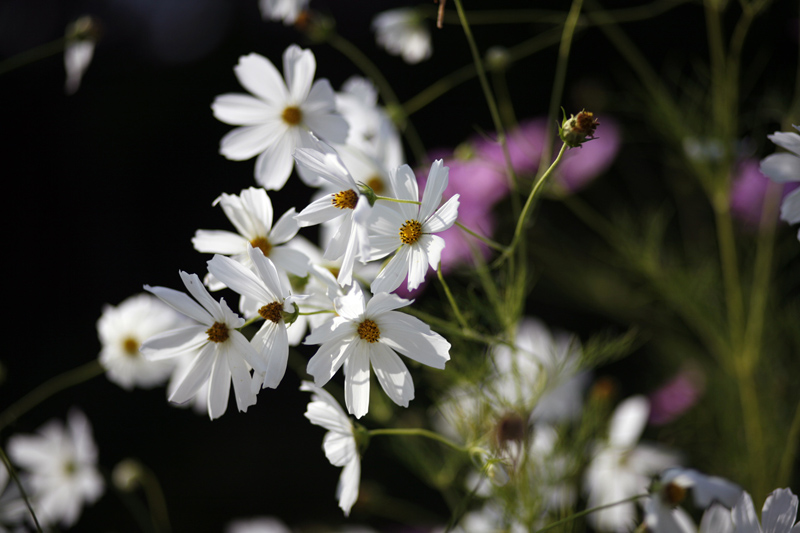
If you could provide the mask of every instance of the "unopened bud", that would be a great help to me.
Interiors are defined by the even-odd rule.
[[[583,110],[576,115],[571,115],[568,119],[562,107],[563,120],[559,131],[559,136],[566,145],[572,148],[577,147],[585,142],[594,138],[594,134],[599,122],[594,116],[593,113]]]
[[[134,490],[139,486],[143,471],[142,465],[136,460],[131,458],[126,458],[117,464],[112,471],[112,481],[115,487],[122,492],[130,492]]]

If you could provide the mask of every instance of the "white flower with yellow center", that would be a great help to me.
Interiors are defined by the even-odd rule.
[[[339,499],[339,505],[347,517],[358,496],[360,480],[360,460],[352,422],[336,400],[326,391],[305,380],[301,385],[301,390],[312,393],[312,400],[309,404],[305,415],[312,423],[328,430],[323,440],[323,448],[326,456],[332,465],[343,467],[336,494]]]
[[[334,307],[337,315],[314,330],[303,343],[322,345],[308,363],[307,372],[314,377],[316,386],[324,386],[343,365],[345,376],[345,402],[349,413],[359,418],[367,413],[369,404],[370,378],[370,365],[373,369],[382,388],[395,403],[404,407],[414,398],[414,388],[411,375],[398,353],[431,367],[443,369],[449,358],[450,344],[417,318],[394,310],[408,305],[413,302],[389,293],[378,293],[367,302],[359,285],[355,283],[349,293],[334,300]]]
[[[441,253],[445,246],[444,239],[433,234],[446,230],[454,224],[458,215],[459,195],[454,195],[439,207],[443,193],[448,184],[448,167],[444,167],[441,160],[436,160],[431,167],[426,187],[420,204],[416,177],[410,167],[403,165],[390,176],[393,189],[397,198],[405,203],[382,202],[376,206],[374,219],[370,225],[371,260],[383,257],[394,251],[395,255],[378,275],[372,284],[371,289],[373,293],[394,291],[408,275],[408,290],[414,290],[423,282],[429,266],[435,270],[439,267]]]
[[[207,407],[211,420],[219,417],[226,412],[232,380],[238,408],[242,412],[255,403],[255,395],[251,389],[251,379],[248,364],[257,372],[266,373],[267,365],[247,339],[236,329],[244,326],[244,319],[232,312],[223,299],[218,302],[214,300],[196,275],[179,272],[188,291],[197,301],[183,293],[169,288],[144,286],[147,290],[176,310],[199,323],[159,334],[142,343],[141,350],[150,360],[157,361],[192,354],[193,360],[176,382],[168,400],[182,404],[192,399],[204,384],[208,383]]]
[[[109,380],[128,390],[136,386],[148,388],[164,383],[172,372],[174,364],[164,361],[149,361],[141,353],[139,348],[143,341],[155,335],[180,326],[182,316],[150,294],[140,294],[128,298],[117,306],[105,306],[96,327],[102,348],[98,358],[105,370]]]
[[[325,78],[313,82],[316,66],[313,53],[291,44],[283,54],[285,82],[273,64],[263,56],[253,53],[241,57],[234,70],[239,82],[255,96],[240,94],[226,94],[217,97],[211,107],[217,120],[239,127],[226,134],[221,141],[220,153],[231,160],[246,160],[258,155],[255,171],[256,181],[266,189],[279,190],[285,184],[293,168],[292,154],[298,146],[311,146],[312,133],[318,137],[333,142],[343,143],[347,136],[348,127],[344,118],[337,114],[333,89]]]

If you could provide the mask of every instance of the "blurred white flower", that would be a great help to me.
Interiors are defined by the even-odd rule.
[[[276,518],[272,517],[259,517],[257,518],[236,520],[228,524],[224,533],[291,533],[291,531],[283,522]]]
[[[789,151],[789,153],[778,153],[770,155],[763,159],[760,166],[761,172],[777,183],[800,182],[800,134],[792,132],[776,132],[768,137],[775,144]],[[781,208],[781,219],[791,224],[800,223],[800,187],[784,198]],[[800,126],[794,126],[799,132]],[[800,241],[800,229],[797,236]]]
[[[761,521],[764,533],[800,533],[800,522],[795,523],[798,507],[798,497],[792,493],[790,488],[774,490],[767,498],[762,509]],[[731,513],[736,533],[763,533],[756,514],[751,497],[747,492],[743,492]]]
[[[678,458],[675,454],[644,444],[637,444],[647,420],[649,412],[649,403],[644,396],[634,396],[623,401],[616,409],[611,418],[608,439],[597,447],[584,476],[584,490],[587,495],[587,507],[596,507],[618,502],[646,493],[652,475],[677,464]],[[603,531],[627,532],[633,526],[636,514],[636,506],[632,501],[617,505],[589,514],[587,518],[595,529]]]
[[[65,528],[73,526],[79,518],[82,506],[97,501],[104,492],[104,482],[97,468],[97,449],[92,436],[90,423],[82,412],[74,409],[69,412],[66,426],[57,420],[53,420],[40,427],[36,435],[14,435],[9,439],[7,451],[10,459],[23,469],[22,480],[40,522],[49,525],[59,524]]]
[[[289,25],[294,24],[301,13],[307,9],[310,0],[259,0],[259,6],[263,18],[275,21],[282,20],[285,25]]]
[[[360,418],[367,413],[369,406],[370,380],[370,365],[373,369],[384,392],[397,404],[406,407],[414,397],[414,387],[411,375],[398,353],[431,367],[443,369],[449,358],[450,343],[417,318],[394,310],[413,303],[390,293],[378,293],[367,302],[359,284],[354,284],[350,292],[334,301],[336,316],[314,330],[303,343],[322,345],[308,362],[307,372],[314,377],[316,386],[324,386],[343,364],[345,377],[345,400],[348,412]]]
[[[305,415],[313,424],[323,427],[328,430],[323,439],[323,448],[327,458],[333,465],[343,467],[337,488],[336,494],[339,499],[339,505],[347,517],[358,496],[360,480],[360,458],[354,434],[354,429],[349,417],[334,398],[325,390],[309,382],[303,382],[300,389],[312,393],[312,400],[309,404]]]
[[[66,74],[65,90],[67,94],[74,94],[78,89],[84,74],[92,60],[96,44],[98,31],[97,24],[91,16],[86,15],[79,18],[67,27],[66,34],[67,41],[64,53],[64,62]]]
[[[160,333],[180,327],[183,317],[154,297],[147,294],[139,294],[128,298],[116,307],[108,305],[104,306],[103,313],[97,323],[98,336],[102,346],[99,356],[99,361],[105,369],[109,380],[130,391],[135,386],[149,388],[164,383],[173,370],[174,363],[162,361],[151,361],[143,357],[139,349],[143,341]]]
[[[316,65],[313,53],[291,44],[284,53],[283,59],[285,82],[273,64],[263,56],[253,53],[241,57],[234,70],[239,82],[255,96],[243,94],[227,94],[216,97],[212,105],[214,116],[221,121],[238,127],[224,136],[220,145],[220,153],[231,160],[246,160],[258,155],[255,171],[256,181],[266,189],[277,190],[283,187],[291,173],[294,163],[292,155],[298,146],[312,146],[312,134],[332,142],[344,142],[347,136],[347,122],[336,112],[334,94],[328,79],[313,81]]]
[[[209,417],[213,420],[226,412],[232,381],[239,411],[244,411],[257,400],[251,389],[250,367],[261,373],[267,372],[267,366],[256,350],[238,329],[243,326],[244,320],[230,310],[223,298],[220,302],[214,300],[196,275],[179,272],[187,289],[197,301],[183,293],[169,288],[144,286],[147,290],[178,311],[200,323],[159,334],[143,342],[141,349],[149,359],[155,361],[178,357],[188,353],[192,355],[192,362],[175,381],[169,398],[172,402],[183,403],[192,399],[204,384],[208,382],[207,405]]]
[[[403,60],[410,64],[415,64],[430,57],[432,53],[431,35],[428,29],[424,24],[422,15],[414,8],[399,8],[386,11],[379,14],[372,20],[372,28],[376,33],[376,39],[379,45],[385,48],[390,54],[402,56]]]

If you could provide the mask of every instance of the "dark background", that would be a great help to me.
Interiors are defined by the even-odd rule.
[[[0,175],[5,188],[4,233],[8,314],[2,328],[8,340],[0,356],[6,374],[0,390],[0,410],[45,380],[94,359],[100,349],[94,325],[105,303],[116,304],[148,284],[182,289],[177,270],[204,273],[207,257],[194,252],[190,240],[196,228],[229,228],[222,211],[210,204],[221,192],[236,193],[253,184],[253,161],[231,162],[218,154],[219,139],[232,128],[214,119],[209,106],[217,94],[242,91],[232,71],[239,56],[256,51],[279,65],[282,51],[293,41],[306,48],[310,43],[292,28],[261,20],[255,0],[110,0],[106,1],[4,0],[0,2],[0,60],[60,37],[68,23],[86,12],[101,19],[104,35],[77,94],[64,95],[63,58],[59,54],[0,76]],[[320,448],[323,431],[302,418],[309,397],[297,391],[300,379],[290,372],[277,391],[266,390],[245,415],[231,406],[223,417],[210,423],[206,417],[167,405],[163,389],[125,391],[101,377],[46,401],[4,432],[2,443],[14,432],[31,432],[53,416],[63,420],[70,405],[80,407],[91,419],[105,469],[133,455],[156,471],[165,490],[174,531],[219,531],[233,518],[274,514],[290,524],[343,521],[334,494],[340,470],[328,464]],[[622,158],[630,154],[629,172],[658,173],[647,166],[648,154],[659,155],[659,139],[624,94],[633,81],[626,67],[597,28],[578,32],[573,48],[564,103],[569,113],[579,111],[591,99],[599,112],[613,113],[626,127]],[[434,52],[431,60],[412,67],[376,48],[370,26],[373,15],[402,2],[312,0],[311,7],[335,17],[339,30],[381,67],[403,102],[438,78],[472,61],[461,28],[452,25],[434,33]],[[789,94],[797,62],[797,2],[780,1],[768,16],[757,21],[748,44],[758,71],[744,98],[776,90]],[[658,71],[668,67],[692,70],[688,55],[707,57],[702,6],[687,3],[653,20],[625,26]],[[427,148],[452,147],[480,130],[494,129],[475,78],[411,117]],[[508,77],[518,118],[546,114],[556,54],[553,47],[515,64]],[[446,508],[436,494],[381,453],[378,442],[363,461],[362,493],[376,482],[392,497],[415,500],[446,519]],[[109,488],[100,502],[86,509],[77,529],[91,531],[137,531],[119,498]],[[512,46],[550,27],[542,23],[474,28],[479,47]],[[328,45],[314,45],[318,77],[327,77],[335,89],[359,70]],[[555,321],[574,330],[591,330],[590,317],[564,309],[551,301],[540,306]],[[293,187],[271,195],[277,215],[308,200],[306,189]],[[467,9],[498,8],[497,1],[466,1]],[[568,2],[535,2],[537,8],[568,9]],[[759,125],[763,133],[777,130],[777,123]],[[514,1],[512,7],[531,7],[532,2]]]

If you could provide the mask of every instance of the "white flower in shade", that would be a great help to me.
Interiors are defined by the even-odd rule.
[[[672,466],[677,465],[678,459],[675,454],[644,444],[637,444],[649,416],[649,402],[642,396],[634,396],[622,402],[617,408],[611,418],[608,438],[606,442],[598,446],[584,476],[584,488],[587,495],[587,507],[596,507],[621,501],[646,492],[651,476]],[[627,502],[591,513],[588,518],[594,528],[603,531],[628,532],[634,523],[636,512],[634,502]]]
[[[140,294],[128,298],[117,306],[105,306],[97,325],[98,336],[102,346],[99,356],[99,361],[105,369],[109,380],[128,390],[136,386],[148,388],[164,383],[175,367],[171,362],[147,360],[140,352],[139,348],[143,341],[157,334],[179,327],[183,317],[153,296],[146,294]]]
[[[780,183],[793,182],[800,182],[800,134],[792,132],[776,132],[768,137],[775,144],[789,151],[789,153],[779,153],[770,155],[762,160],[760,166],[761,172],[776,182]],[[800,223],[800,187],[784,198],[781,208],[781,219],[791,224]],[[794,126],[799,132],[800,126]],[[798,231],[798,238],[800,241],[800,231]]]
[[[322,345],[308,363],[307,371],[314,379],[317,386],[324,386],[343,364],[345,377],[345,402],[349,413],[359,418],[368,412],[370,385],[370,365],[373,369],[384,392],[397,404],[406,407],[414,397],[414,388],[411,375],[397,352],[418,362],[442,370],[449,359],[450,344],[419,319],[394,310],[413,303],[390,293],[378,293],[367,302],[359,285],[355,283],[349,293],[335,300],[334,304],[337,315],[313,331],[305,340],[305,344],[318,344]]]
[[[260,376],[263,387],[276,388],[284,376],[288,359],[289,347],[286,322],[284,320],[284,313],[293,313],[296,309],[289,292],[282,285],[277,271],[273,263],[256,249],[250,248],[250,256],[256,273],[226,256],[215,255],[208,263],[209,272],[231,289],[244,296],[250,301],[255,302],[258,308],[257,312],[265,321],[251,340],[251,344],[257,349],[266,366],[266,373]]]
[[[224,533],[291,533],[291,530],[282,522],[278,519],[273,517],[260,517],[251,519],[237,520],[228,524]]]
[[[371,260],[383,257],[394,251],[394,255],[372,284],[371,289],[373,293],[392,292],[408,277],[407,290],[414,290],[424,281],[428,268],[437,269],[445,243],[444,239],[434,234],[449,229],[455,222],[458,214],[459,194],[454,195],[440,206],[443,193],[448,183],[448,167],[444,167],[441,160],[437,160],[431,166],[426,187],[420,204],[410,203],[383,202],[375,207],[375,217],[371,224],[370,244],[372,248]],[[419,202],[419,193],[416,177],[409,166],[403,165],[390,176],[392,185],[397,199],[407,202]]]
[[[312,423],[328,430],[323,439],[323,448],[326,456],[332,465],[343,467],[337,488],[336,495],[339,499],[339,505],[347,517],[358,496],[360,480],[360,458],[355,438],[353,425],[350,419],[335,399],[325,390],[309,382],[303,382],[300,389],[312,393],[312,400],[309,404],[305,415]]]
[[[7,449],[10,459],[24,470],[22,479],[40,523],[48,524],[59,524],[67,529],[77,522],[84,504],[97,502],[104,490],[104,482],[97,468],[97,449],[93,439],[89,421],[81,411],[70,410],[66,426],[59,421],[53,420],[42,426],[35,435],[14,435],[9,440]]]
[[[406,63],[415,64],[430,57],[432,53],[431,34],[424,24],[422,15],[416,9],[406,8],[399,8],[386,11],[379,14],[372,20],[372,28],[376,33],[376,39],[379,45],[385,48],[391,55],[400,55]]]
[[[66,74],[65,90],[67,94],[74,94],[78,89],[84,74],[92,60],[96,44],[98,30],[96,22],[91,16],[86,15],[81,17],[67,27],[66,36],[67,42],[64,53],[64,62]]]
[[[367,220],[372,211],[367,198],[359,193],[359,187],[333,149],[323,143],[317,143],[314,149],[298,148],[294,154],[299,166],[307,173],[330,183],[337,192],[325,195],[311,203],[295,217],[301,227],[319,224],[327,221],[338,220],[338,229],[328,244],[323,257],[327,260],[333,261],[342,258],[342,264],[337,277],[338,282],[344,286],[351,285],[354,264],[357,256],[365,262],[370,250],[370,241],[367,229]]]
[[[762,533],[762,524],[764,533],[800,533],[800,522],[795,523],[798,507],[798,497],[789,489],[775,489],[767,498],[763,506],[760,526],[753,504],[751,496],[747,493],[743,492],[731,513],[736,533]]]
[[[306,10],[310,0],[260,0],[259,5],[262,16],[265,19],[276,21],[282,20],[285,25],[289,25],[294,24],[302,12]]]
[[[258,372],[264,373],[268,368],[256,350],[238,329],[244,325],[244,319],[232,312],[223,299],[218,302],[213,299],[195,274],[179,273],[188,291],[197,301],[183,293],[169,288],[144,286],[147,290],[178,311],[200,323],[159,334],[142,343],[141,350],[151,360],[157,361],[177,357],[188,353],[193,355],[193,360],[169,396],[170,402],[185,403],[194,397],[203,384],[208,383],[207,408],[211,419],[217,418],[226,412],[232,380],[238,408],[242,412],[255,403],[255,395],[251,390],[251,379],[248,364]]]
[[[347,136],[347,123],[335,110],[334,92],[325,78],[312,83],[316,67],[314,53],[291,44],[284,53],[283,60],[286,84],[271,61],[255,53],[241,57],[235,69],[236,76],[242,85],[255,96],[240,94],[226,94],[217,97],[212,105],[214,116],[219,120],[228,124],[240,126],[223,137],[219,151],[230,160],[246,160],[258,155],[255,171],[256,181],[267,189],[281,189],[291,173],[293,166],[292,154],[298,146],[312,146],[312,134],[332,142],[344,142]]]
[[[295,218],[296,213],[294,208],[289,209],[273,226],[273,208],[270,198],[264,189],[251,187],[242,191],[239,195],[223,194],[214,201],[214,205],[219,204],[238,233],[222,230],[197,230],[192,240],[195,249],[200,252],[228,255],[248,268],[252,266],[248,249],[252,247],[258,249],[273,262],[279,271],[301,277],[307,274],[309,266],[308,257],[301,252],[287,245],[297,234],[299,226]],[[212,290],[218,290],[224,287],[210,278],[206,280]],[[255,315],[255,309],[250,309],[250,316]],[[243,309],[247,316],[248,311]]]

